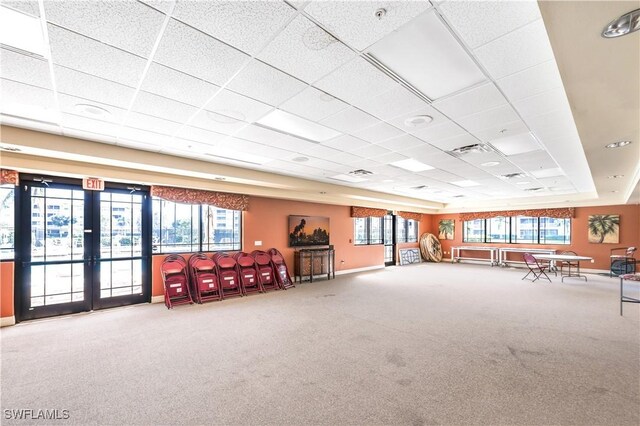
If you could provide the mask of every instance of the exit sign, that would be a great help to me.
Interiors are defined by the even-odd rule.
[[[87,190],[102,191],[104,190],[104,180],[97,178],[83,178],[83,189]]]

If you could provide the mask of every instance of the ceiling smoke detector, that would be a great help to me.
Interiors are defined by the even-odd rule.
[[[623,15],[609,23],[603,30],[602,35],[605,38],[614,38],[629,34],[636,31],[640,30],[640,9],[636,9]]]
[[[87,104],[75,104],[75,110],[83,115],[92,117],[97,118],[106,118],[111,116],[111,112],[104,108],[95,105]]]
[[[376,15],[374,16],[380,20],[386,15],[387,11],[387,10],[383,8],[380,8],[376,10],[374,14]]]
[[[458,157],[469,154],[478,153],[484,153],[492,151],[487,145],[479,143],[477,144],[469,145],[457,148],[447,152],[452,155]]]
[[[365,176],[373,174],[373,172],[366,170],[362,169],[358,169],[356,170],[350,171],[349,174],[355,176]]]
[[[504,179],[508,179],[521,178],[526,176],[524,175],[526,174],[518,172],[520,173],[512,173],[501,175],[500,177]]]
[[[404,123],[406,127],[413,128],[428,124],[432,122],[433,121],[433,117],[428,115],[417,115],[408,118],[404,120]]]

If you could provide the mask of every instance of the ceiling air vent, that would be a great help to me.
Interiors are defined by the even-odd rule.
[[[510,174],[506,174],[499,176],[504,179],[510,179],[526,177],[524,173],[508,173]]]
[[[455,195],[451,198],[463,198],[466,196],[464,195]]]
[[[365,176],[373,174],[373,172],[366,170],[362,169],[358,169],[350,172],[349,173],[350,175],[357,176]]]
[[[545,189],[542,187],[535,187],[533,188],[528,188],[523,190],[526,191],[531,192],[535,192],[540,191]]]
[[[458,157],[469,154],[476,153],[483,153],[492,151],[487,145],[479,143],[478,144],[469,145],[457,148],[447,152],[454,156]]]
[[[424,185],[419,185],[421,186],[410,187],[411,190],[422,190],[428,188],[428,186]]]

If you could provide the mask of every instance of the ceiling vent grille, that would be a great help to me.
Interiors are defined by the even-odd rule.
[[[523,191],[533,192],[536,192],[544,190],[544,188],[542,187],[535,187],[533,188],[528,188]]]
[[[506,174],[499,176],[504,179],[508,179],[521,178],[527,176],[523,173],[508,173],[510,174]]]
[[[349,172],[350,175],[357,176],[363,176],[372,175],[373,173],[373,172],[366,170],[362,169],[359,169]]]
[[[454,156],[458,157],[469,154],[478,153],[483,153],[490,152],[491,150],[488,145],[480,143],[476,144],[459,147],[447,152]]]

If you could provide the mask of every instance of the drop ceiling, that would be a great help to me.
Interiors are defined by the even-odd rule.
[[[631,197],[640,177],[639,84],[640,32],[610,41],[599,36],[603,26],[616,17],[639,6],[638,2],[422,1],[285,2],[281,1],[31,1],[3,1],[3,13],[18,12],[41,24],[44,47],[42,55],[3,45],[0,51],[1,116],[3,124],[77,138],[78,150],[100,143],[209,162],[259,172],[266,186],[287,176],[314,181],[321,188],[372,200],[385,194],[403,197],[415,206],[445,211],[534,206],[616,204],[639,201]],[[4,145],[30,154],[30,141],[3,140]],[[38,155],[67,158],[55,146],[39,147]],[[632,140],[626,148],[607,150],[603,145],[620,140]],[[409,170],[397,165],[417,163],[428,166]],[[102,162],[98,150],[84,160]]]

